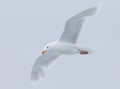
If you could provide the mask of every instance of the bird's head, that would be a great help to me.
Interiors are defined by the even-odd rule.
[[[54,49],[54,44],[49,44],[45,46],[41,53],[42,53],[43,56],[45,53]]]
[[[41,53],[42,53],[43,56],[49,49],[50,51],[51,46],[50,45],[46,45],[42,51]]]

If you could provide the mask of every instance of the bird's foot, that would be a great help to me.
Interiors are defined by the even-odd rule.
[[[82,50],[81,49],[80,54],[85,55],[89,53],[88,51]]]

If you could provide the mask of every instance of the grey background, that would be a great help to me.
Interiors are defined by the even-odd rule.
[[[120,8],[120,0],[58,0],[1,0],[0,3],[0,89],[120,89],[120,31],[120,22],[119,18],[120,14],[119,8]],[[41,51],[44,45],[55,40],[59,38],[63,30],[65,21],[72,16],[77,13],[90,7],[94,6],[99,5],[102,1],[103,5],[99,13],[96,17],[90,17],[88,22],[86,26],[82,31],[79,38],[78,43],[80,43],[81,47],[87,47],[91,48],[95,51],[92,55],[86,56],[77,55],[67,56],[62,57],[52,68],[47,71],[46,79],[39,82],[38,84],[34,85],[31,83],[30,78],[31,69],[36,59],[41,53]]]

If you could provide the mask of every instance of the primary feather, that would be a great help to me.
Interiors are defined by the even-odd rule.
[[[76,41],[79,35],[80,31],[82,28],[85,22],[86,18],[84,17],[91,16],[95,15],[98,8],[99,7],[94,7],[89,9],[88,9],[84,11],[83,11],[76,15],[67,20],[65,26],[63,33],[60,39],[60,41],[71,42],[72,43],[76,43]]]
[[[32,72],[31,75],[31,79],[32,81],[36,81],[40,79],[41,77],[41,79],[44,78],[45,74],[44,73],[44,68],[48,67],[48,66],[54,62],[57,57],[58,59],[59,55],[58,54],[50,53],[49,52],[47,53],[46,54],[39,57],[37,59],[34,65],[33,66]]]

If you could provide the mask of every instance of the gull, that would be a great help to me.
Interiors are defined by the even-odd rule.
[[[48,68],[51,64],[57,60],[57,58],[61,56],[62,55],[68,55],[77,54],[86,55],[91,53],[91,50],[86,48],[80,48],[77,42],[78,37],[80,32],[83,27],[83,24],[84,26],[86,19],[87,21],[86,17],[90,16],[94,16],[96,13],[98,9],[98,7],[93,7],[91,8],[90,8],[79,13],[73,16],[69,19],[66,21],[64,30],[59,40],[57,40],[51,43],[46,45],[43,50],[41,56],[38,57],[34,65],[33,66],[31,74],[31,80],[33,81],[37,81],[41,79],[44,79],[45,73],[44,74],[45,70],[44,69]]]

